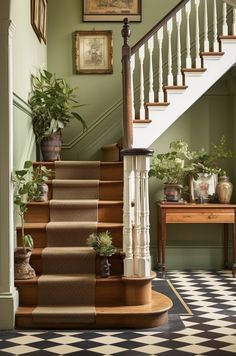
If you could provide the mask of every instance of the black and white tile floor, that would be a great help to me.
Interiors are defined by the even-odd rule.
[[[204,271],[187,272],[183,271],[170,271],[167,276],[193,312],[193,315],[181,315],[182,322],[180,328],[164,327],[147,330],[87,331],[22,331],[0,332],[0,355],[35,355],[52,355],[84,355],[90,356],[103,355],[136,356],[143,355],[180,356],[197,355],[228,356],[236,354],[236,279],[232,278],[230,271],[220,271],[216,272]]]

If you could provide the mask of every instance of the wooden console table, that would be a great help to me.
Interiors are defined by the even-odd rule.
[[[236,205],[230,204],[200,204],[190,203],[182,204],[159,202],[157,203],[158,213],[158,237],[157,241],[158,247],[158,268],[164,275],[166,267],[165,265],[166,245],[166,225],[176,223],[186,224],[187,223],[218,223],[223,224],[224,230],[224,267],[228,269],[228,250],[229,228],[229,223],[233,228],[233,258],[232,271],[233,277],[235,277],[236,271]]]

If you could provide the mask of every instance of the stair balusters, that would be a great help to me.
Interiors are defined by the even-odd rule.
[[[168,86],[173,86],[174,82],[173,81],[172,62],[172,50],[171,39],[173,27],[173,22],[172,17],[167,23],[168,42],[168,75],[167,80]]]
[[[190,49],[190,20],[191,6],[191,2],[189,2],[185,5],[186,19],[186,68],[190,68],[192,67],[192,63]]]
[[[209,52],[209,46],[208,29],[208,13],[207,0],[204,0],[204,52]]]

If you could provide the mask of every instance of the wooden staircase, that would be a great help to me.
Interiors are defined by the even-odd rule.
[[[47,245],[47,239],[46,226],[50,219],[50,206],[49,202],[35,202],[29,203],[28,211],[26,215],[26,233],[30,233],[33,237],[35,246],[34,247],[31,259],[31,264],[36,272],[36,278],[29,280],[16,280],[15,284],[19,292],[19,307],[16,312],[16,328],[23,328],[99,328],[138,328],[155,327],[167,321],[168,317],[168,310],[172,307],[172,302],[165,296],[151,290],[152,280],[155,276],[154,272],[148,277],[142,278],[133,276],[129,278],[123,276],[123,259],[125,255],[122,248],[123,210],[123,164],[120,162],[101,162],[99,188],[98,219],[98,232],[109,230],[112,235],[114,245],[118,248],[118,252],[114,255],[110,257],[111,267],[111,276],[107,278],[102,278],[99,276],[100,270],[100,257],[96,255],[96,261],[95,265],[96,273],[95,296],[95,305],[96,311],[94,323],[80,323],[72,321],[65,323],[49,319],[46,323],[35,323],[32,316],[35,308],[39,303],[39,276],[43,275],[42,258],[42,251]],[[49,181],[49,199],[53,199],[52,183]],[[42,162],[37,164],[42,164],[54,170],[54,163],[48,163]],[[20,229],[16,229],[19,236],[20,234]]]

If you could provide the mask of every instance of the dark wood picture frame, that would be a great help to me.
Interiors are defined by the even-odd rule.
[[[74,32],[74,56],[75,70],[76,74],[113,74],[113,54],[112,35],[112,31],[97,31],[78,31]]]
[[[47,39],[47,9],[48,5],[47,0],[40,0],[39,13],[39,29],[40,35],[46,45]]]
[[[141,16],[141,0],[83,0],[83,22],[123,22],[123,20],[126,16],[130,22],[141,22],[142,17]]]
[[[40,24],[39,20],[40,20],[39,14],[40,10],[40,1],[42,0],[31,0],[31,24],[37,37],[39,38],[37,39],[41,42]]]

